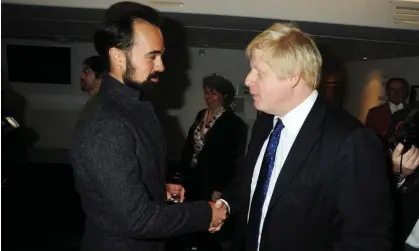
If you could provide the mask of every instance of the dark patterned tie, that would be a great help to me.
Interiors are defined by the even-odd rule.
[[[261,168],[259,174],[257,183],[252,199],[249,216],[248,225],[248,238],[247,242],[249,246],[247,250],[258,251],[258,245],[259,231],[261,222],[262,212],[263,205],[265,201],[271,177],[275,162],[276,151],[278,146],[279,141],[282,129],[285,127],[282,122],[279,118],[269,138],[268,144],[263,158]]]

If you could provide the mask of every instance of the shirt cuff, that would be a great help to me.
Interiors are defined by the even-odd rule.
[[[398,181],[397,186],[399,188],[403,185],[405,181],[405,177],[400,177]]]
[[[228,203],[226,203],[228,202],[223,199],[220,199],[220,201],[221,201],[225,204],[227,208],[228,214],[230,214],[230,207]]]

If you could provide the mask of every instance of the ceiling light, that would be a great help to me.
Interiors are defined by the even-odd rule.
[[[419,0],[399,1],[393,1],[392,2],[394,6],[393,21],[398,24],[400,24],[419,25]]]
[[[367,60],[368,58],[367,57],[363,57],[363,60]]]
[[[184,7],[184,2],[182,1],[174,0],[176,1],[171,0],[155,1],[152,0],[148,1],[148,4],[153,6],[170,7]]]

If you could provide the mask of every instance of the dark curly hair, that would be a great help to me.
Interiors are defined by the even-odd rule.
[[[127,52],[133,47],[134,32],[133,28],[135,21],[146,22],[156,27],[160,27],[162,20],[158,12],[154,9],[148,6],[133,2],[125,1],[112,5],[107,11],[105,15],[106,18],[99,29],[94,35],[94,47],[101,58],[104,64],[105,69],[109,72],[110,68],[109,50],[113,47],[120,49]]]
[[[98,56],[92,56],[87,58],[83,61],[83,65],[85,65],[91,69],[95,74],[96,78],[100,78],[101,77],[104,70],[103,64],[101,58]]]
[[[207,88],[211,90],[219,93],[222,94],[223,98],[223,106],[224,108],[228,108],[234,100],[235,94],[236,92],[234,87],[231,81],[228,80],[221,76],[219,76],[214,73],[210,76],[207,76],[203,78],[203,89]]]

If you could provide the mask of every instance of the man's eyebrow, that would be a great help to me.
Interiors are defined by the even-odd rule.
[[[164,52],[157,50],[155,50],[153,51],[149,52],[145,55],[149,56],[153,56],[160,55]]]

